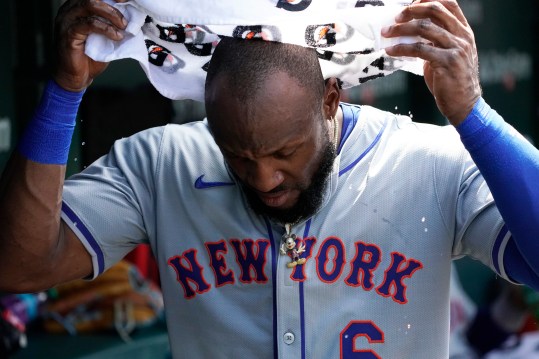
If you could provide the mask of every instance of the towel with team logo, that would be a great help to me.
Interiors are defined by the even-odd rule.
[[[318,53],[324,78],[336,77],[343,88],[348,88],[399,70],[422,74],[424,64],[418,59],[389,57],[383,49],[396,43],[420,41],[414,38],[383,38],[380,34],[382,27],[393,24],[395,16],[412,1],[380,0],[236,0],[232,1],[212,0],[133,0],[123,3],[105,0],[120,10],[129,22],[124,39],[118,43],[93,33],[87,41],[86,52],[94,60],[106,62],[126,58],[136,59],[141,65],[151,82],[163,96],[173,99],[186,99],[203,100],[206,72],[213,50],[223,35],[246,39],[262,39],[315,48]]]

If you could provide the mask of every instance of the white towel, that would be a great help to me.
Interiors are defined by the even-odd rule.
[[[117,4],[110,0],[104,0],[119,9],[129,21],[125,38],[119,42],[114,42],[100,35],[92,34],[87,41],[86,52],[94,60],[107,62],[124,58],[135,58],[141,65],[151,82],[163,96],[173,99],[192,99],[202,101],[204,96],[205,69],[221,36],[248,38],[254,37],[315,48],[319,54],[321,68],[324,78],[337,77],[345,89],[402,69],[421,75],[423,70],[423,62],[418,59],[389,57],[384,51],[385,47],[401,42],[415,42],[421,40],[416,38],[383,38],[380,33],[382,27],[394,23],[394,18],[410,1],[382,0],[219,0],[135,0]]]

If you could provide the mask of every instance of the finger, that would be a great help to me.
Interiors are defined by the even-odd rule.
[[[446,49],[438,48],[422,42],[418,42],[413,44],[399,44],[385,49],[387,54],[394,57],[416,57],[432,63],[442,63],[458,59],[454,49]],[[448,64],[449,67],[452,64]]]
[[[415,36],[419,36],[437,46],[444,48],[448,48],[455,47],[457,44],[455,40],[455,37],[446,30],[435,24],[429,19],[420,19],[418,20],[414,20],[409,22],[396,24],[383,29],[382,35],[386,37]]]
[[[81,3],[73,2],[67,2],[60,8],[58,18],[57,16],[57,21],[64,25],[73,22],[77,22],[79,19],[97,16],[102,18],[118,28],[123,30],[127,26],[127,22],[122,13],[114,7],[106,3],[99,0],[86,0]]]
[[[468,26],[468,22],[462,10],[458,4],[459,3],[455,0],[439,0],[439,2],[443,4],[460,22],[466,26]],[[422,2],[425,3],[434,1],[436,0],[418,0],[418,2]]]
[[[416,19],[430,19],[431,21],[453,33],[457,34],[461,33],[464,28],[463,23],[444,6],[439,1],[432,2],[424,2],[408,6],[395,18],[396,23],[404,23]]]
[[[74,38],[78,38],[77,34],[78,35],[82,35],[84,41],[89,34],[94,33],[101,34],[113,40],[118,41],[123,39],[124,35],[120,30],[103,19],[96,17],[87,17],[85,18],[80,18],[77,23],[72,26],[69,30],[70,35]]]
[[[93,14],[99,17],[101,17],[120,29],[124,30],[127,25],[127,21],[123,15],[119,10],[112,6],[104,2],[100,1],[89,1],[92,5]]]

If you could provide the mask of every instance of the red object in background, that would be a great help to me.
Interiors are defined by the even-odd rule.
[[[539,324],[537,318],[536,319],[533,315],[529,315],[525,323],[522,328],[521,327],[520,333],[533,332],[538,330],[539,328]]]
[[[139,245],[124,258],[134,264],[139,270],[141,275],[155,283],[156,285],[160,286],[160,282],[158,268],[157,263],[149,245],[143,244]]]
[[[24,322],[19,318],[11,311],[9,309],[5,309],[1,312],[0,313],[0,317],[8,323],[10,324],[20,332],[23,333],[26,331],[26,327]]]

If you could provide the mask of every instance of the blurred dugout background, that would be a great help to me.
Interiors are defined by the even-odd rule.
[[[481,79],[486,100],[510,123],[537,145],[539,140],[539,2],[535,0],[508,1],[502,0],[460,0],[459,2],[474,30],[479,51]],[[171,122],[180,123],[204,118],[204,105],[191,101],[171,101],[160,96],[151,86],[137,63],[126,60],[113,63],[88,91],[82,104],[68,167],[69,174],[79,171],[107,151],[115,139],[128,136],[142,129]],[[52,58],[52,31],[55,13],[63,1],[59,0],[0,1],[0,32],[3,43],[0,60],[0,170],[3,168],[23,129],[38,101],[44,84],[49,77]],[[415,121],[445,124],[445,120],[439,113],[424,83],[423,78],[405,73],[397,73],[388,77],[364,84],[345,93],[345,101],[371,105],[402,114],[412,114]],[[474,275],[463,280],[464,287],[474,299],[481,301],[482,290],[475,280],[492,275],[488,270],[483,271],[474,267]],[[464,262],[458,266],[467,271],[469,263]]]

